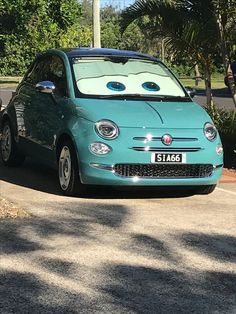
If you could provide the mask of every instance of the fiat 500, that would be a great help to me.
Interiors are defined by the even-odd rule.
[[[39,55],[29,69],[2,114],[1,123],[1,154],[3,163],[8,166],[20,165],[27,156],[57,168],[60,187],[65,195],[82,195],[92,185],[127,186],[147,186],[152,187],[167,186],[192,186],[197,193],[207,194],[213,191],[222,173],[223,153],[221,141],[213,122],[203,108],[193,101],[190,94],[163,63],[154,57],[134,52],[109,49],[76,49],[50,50]]]

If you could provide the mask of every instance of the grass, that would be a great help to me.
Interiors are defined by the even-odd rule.
[[[12,77],[8,76],[10,77],[0,77],[0,87],[16,87],[19,83],[21,81],[22,77]]]
[[[179,78],[181,82],[184,86],[189,86],[196,89],[205,89],[205,85],[204,80],[201,80],[198,85],[197,87],[195,84],[195,79],[190,77],[188,78],[184,77],[184,78],[179,77]],[[225,88],[224,79],[224,75],[222,74],[216,74],[212,76],[212,89],[218,89]]]

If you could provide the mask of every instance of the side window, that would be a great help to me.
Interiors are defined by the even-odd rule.
[[[26,77],[26,81],[31,84],[36,85],[38,82],[43,81],[51,81],[55,84],[56,88],[55,93],[59,96],[63,97],[68,95],[67,90],[67,84],[65,70],[63,62],[60,57],[56,56],[47,56],[42,58],[41,58],[37,61],[34,64]]]
[[[31,68],[28,73],[26,77],[26,81],[31,84],[34,85],[35,85],[39,82],[45,80],[47,69],[49,65],[51,57],[47,58],[41,58],[37,60],[36,61]]]
[[[63,97],[68,95],[67,90],[67,83],[65,69],[63,62],[60,57],[56,56],[52,56],[50,64],[48,70],[48,80],[52,81],[55,84],[56,88],[56,94]]]

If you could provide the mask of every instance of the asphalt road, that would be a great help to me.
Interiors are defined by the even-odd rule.
[[[222,108],[229,109],[227,110],[233,109],[235,108],[230,94],[227,88],[223,88],[225,89],[213,90],[213,99],[217,107]],[[6,88],[2,87],[4,88],[0,88],[0,99],[1,97],[3,102],[3,106],[4,108],[9,101],[14,90],[15,89],[10,88]],[[204,90],[199,90],[194,98],[194,100],[203,106],[206,104],[206,98]]]
[[[57,186],[57,174],[44,166],[27,161],[22,167],[7,169],[0,164],[0,195],[26,209],[31,214],[30,218],[14,220],[4,220],[0,222],[0,313],[139,313],[188,313],[236,313],[236,185],[222,184],[209,196],[192,195],[173,191],[164,192],[116,191],[109,189],[98,191],[87,198],[72,198],[60,196]]]
[[[235,107],[230,93],[227,88],[222,88],[224,89],[218,89],[212,90],[213,100],[215,105],[219,108],[228,109],[226,110],[231,110],[235,109]],[[205,91],[203,90],[198,90],[196,96],[194,97],[194,101],[198,102],[200,105],[205,106],[206,104],[206,100]]]

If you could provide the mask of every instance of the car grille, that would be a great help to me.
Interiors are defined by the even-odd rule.
[[[132,177],[155,178],[198,178],[211,177],[213,170],[213,165],[209,164],[116,164],[114,167],[115,174],[119,176],[126,177]]]

